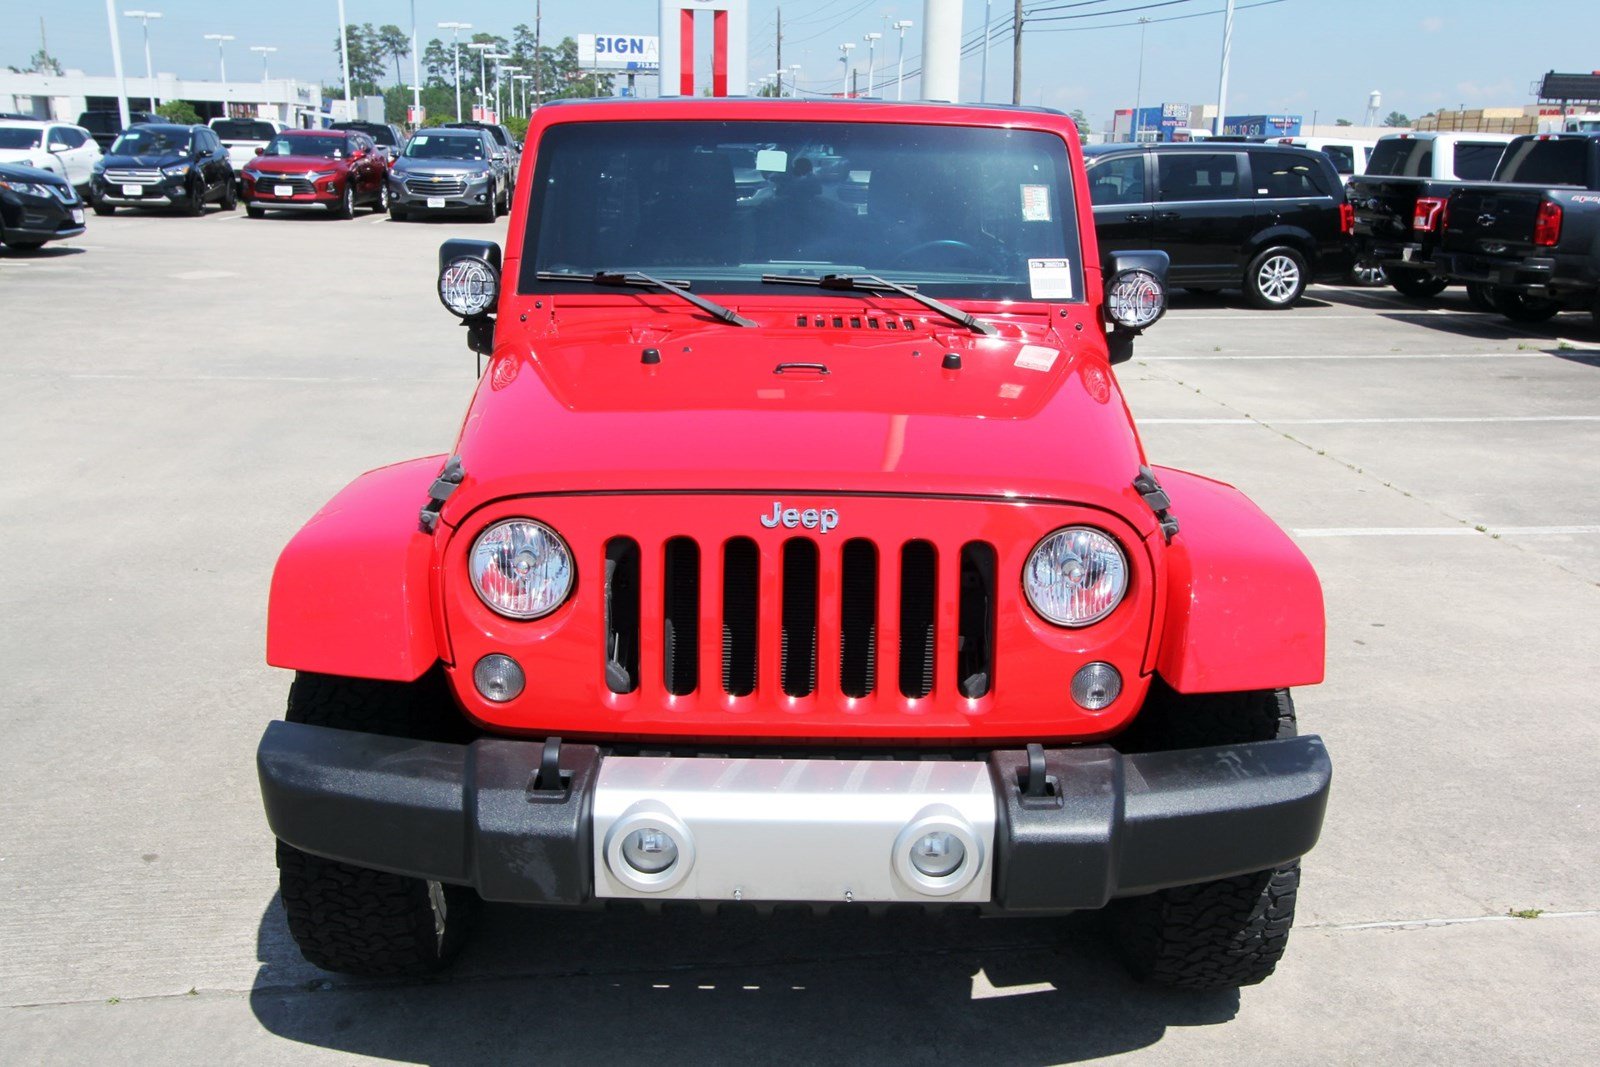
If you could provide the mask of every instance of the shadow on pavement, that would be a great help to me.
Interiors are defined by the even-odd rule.
[[[1228,1022],[1238,1011],[1238,993],[1186,994],[1146,988],[1129,979],[1102,938],[1094,915],[1058,920],[984,920],[971,915],[735,914],[540,911],[492,904],[480,914],[475,939],[447,975],[421,982],[372,982],[325,974],[304,964],[288,935],[276,896],[263,914],[258,942],[261,964],[250,1008],[266,1031],[282,1038],[339,1052],[429,1064],[605,1062],[648,1059],[654,1063],[785,1062],[1070,1062],[1138,1049],[1160,1041],[1167,1028]]]
[[[28,249],[15,247],[8,245],[0,245],[0,254],[17,259],[38,260],[56,259],[84,253],[87,249],[77,246],[54,244],[47,244],[36,248]]]

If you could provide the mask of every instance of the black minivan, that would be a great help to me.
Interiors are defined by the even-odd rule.
[[[1169,284],[1201,292],[1240,287],[1251,304],[1268,310],[1293,306],[1311,280],[1342,280],[1352,267],[1352,214],[1333,164],[1319,151],[1279,145],[1199,142],[1164,144],[1111,144],[1088,146],[1084,149],[1097,236],[1101,252],[1157,248],[1170,255]]]

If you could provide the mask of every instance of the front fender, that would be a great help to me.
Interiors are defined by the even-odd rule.
[[[1168,576],[1165,625],[1157,658],[1157,671],[1179,693],[1242,691],[1317,684],[1324,675],[1325,621],[1321,586],[1313,567],[1292,540],[1248,498],[1231,486],[1170,468],[1156,468],[1181,528],[1166,550]]]
[[[271,583],[267,631],[267,661],[275,667],[382,680],[415,681],[447,651],[433,620],[431,593],[435,547],[433,537],[421,529],[418,515],[445,457],[433,456],[392,465],[363,474],[338,493],[292,539],[278,558]]]

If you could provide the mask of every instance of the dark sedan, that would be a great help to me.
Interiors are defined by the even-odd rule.
[[[18,250],[33,250],[50,241],[81,235],[85,230],[84,206],[71,185],[64,179],[52,173],[35,168],[0,163],[0,243]]]

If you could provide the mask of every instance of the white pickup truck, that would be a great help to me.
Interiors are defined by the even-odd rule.
[[[287,128],[285,124],[277,120],[256,118],[219,118],[210,119],[209,125],[226,149],[235,174],[235,181],[242,187],[242,170],[276,134]]]

